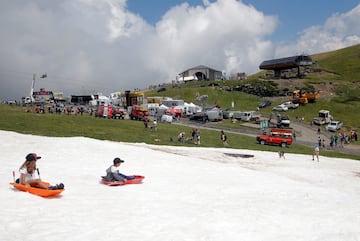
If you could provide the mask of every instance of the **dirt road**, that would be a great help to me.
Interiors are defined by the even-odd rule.
[[[318,143],[318,126],[315,125],[311,126],[307,123],[299,122],[292,122],[291,127],[295,130],[296,136],[295,143],[311,147]],[[221,128],[216,125],[216,123],[208,122],[207,123],[199,122],[180,121],[173,124],[183,125],[192,127],[197,128],[216,129],[217,130],[224,129],[228,132],[236,134],[246,135],[256,137],[260,132],[257,125],[247,125],[242,128],[238,129],[231,129]],[[360,146],[356,144],[346,144],[342,147],[337,146],[331,148],[329,144],[332,132],[320,131],[320,138],[325,140],[326,150],[339,152],[353,155],[360,156]]]
[[[298,122],[299,123],[293,122],[291,125],[294,130],[295,130],[297,135],[296,138],[296,142],[303,145],[308,146],[314,146],[317,142],[318,144],[318,137],[319,139],[318,130],[319,126],[314,125],[312,126],[309,124]],[[356,144],[344,144],[343,148],[338,145],[339,146],[330,147],[330,138],[333,133],[334,135],[334,132],[329,132],[322,129],[321,128],[320,134],[320,138],[325,140],[325,147],[326,149],[348,154],[360,156],[360,146]]]

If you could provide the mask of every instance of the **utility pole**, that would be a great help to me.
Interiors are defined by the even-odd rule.
[[[35,83],[36,74],[33,74],[33,78],[31,87],[30,94],[31,103],[34,103],[35,101],[34,97],[33,96],[34,89]]]
[[[30,93],[31,104],[32,102],[32,105],[35,101],[34,96],[33,92],[34,94],[35,83],[36,75],[34,72],[32,82]],[[42,74],[40,78],[47,78],[47,73],[43,74]]]

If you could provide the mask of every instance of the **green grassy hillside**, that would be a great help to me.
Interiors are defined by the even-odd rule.
[[[158,123],[158,130],[145,129],[141,121],[96,118],[87,114],[80,116],[71,115],[39,114],[28,112],[26,108],[22,107],[0,104],[0,130],[12,131],[20,133],[46,136],[61,137],[67,137],[82,136],[102,140],[107,140],[121,142],[144,143],[158,145],[169,145],[193,147],[197,147],[197,145],[190,143],[181,143],[176,140],[179,133],[185,131],[187,139],[191,134],[192,128],[173,124]],[[257,144],[255,137],[252,137],[226,132],[229,140],[229,148],[259,150],[277,152],[281,148],[278,146],[270,146]],[[219,130],[200,129],[201,137],[201,147],[214,147],[219,148],[223,146],[220,140],[220,134]],[[296,144],[293,144],[285,151],[289,153],[302,153],[311,155],[312,148]],[[322,155],[355,159],[360,160],[360,157],[339,153],[332,151],[322,152]],[[274,153],[274,158],[278,154]]]
[[[360,44],[354,46],[326,53],[318,54],[312,56],[313,60],[319,64],[319,67],[330,72],[337,74],[336,80],[341,81],[345,81],[353,83],[360,83]]]
[[[293,119],[297,117],[303,117],[309,122],[318,115],[318,111],[322,109],[330,110],[335,119],[343,121],[346,132],[352,129],[360,130],[360,44],[354,46],[326,53],[316,54],[311,57],[315,63],[312,68],[320,70],[311,72],[303,80],[306,86],[316,88],[311,86],[329,86],[334,93],[325,93],[325,90],[320,92],[321,97],[315,103],[306,105],[296,110],[291,110],[286,113]],[[197,104],[203,104],[196,101],[196,95],[208,95],[207,104],[218,105],[224,109],[231,107],[232,102],[236,103],[234,109],[239,110],[255,110],[258,104],[265,99],[271,99],[274,106],[288,100],[289,96],[277,97],[261,97],[237,91],[226,91],[226,88],[249,83],[256,87],[266,85],[267,89],[276,87],[277,84],[269,80],[263,81],[264,72],[262,71],[244,80],[237,80],[215,81],[219,85],[214,87],[208,86],[210,82],[191,82],[174,87],[170,85],[166,86],[167,91],[157,93],[156,89],[146,92],[146,96],[169,96],[178,99],[183,99],[188,102],[193,102]],[[261,111],[264,116],[270,116],[271,108],[267,108]]]

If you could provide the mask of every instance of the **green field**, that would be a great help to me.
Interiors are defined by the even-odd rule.
[[[87,114],[77,116],[73,115],[39,114],[27,112],[28,108],[9,105],[0,104],[0,130],[12,131],[20,133],[56,137],[67,137],[82,136],[102,140],[107,140],[119,142],[144,143],[158,145],[165,145],[184,146],[197,148],[197,145],[190,143],[181,143],[177,141],[177,137],[180,132],[185,131],[186,137],[190,137],[192,128],[173,124],[158,123],[158,130],[154,131],[144,128],[143,122],[139,121],[96,118]],[[254,137],[231,133],[227,133],[229,145],[229,148],[258,150],[278,152],[281,149],[277,146],[264,146],[257,143]],[[219,148],[223,147],[220,137],[219,130],[200,129],[201,135],[201,147],[212,147]],[[297,144],[293,144],[285,150],[289,153],[301,153],[311,155],[313,149]],[[356,159],[360,160],[360,156],[353,156],[326,150],[322,155],[337,157]],[[219,123],[219,128],[223,127],[228,128],[228,123]]]

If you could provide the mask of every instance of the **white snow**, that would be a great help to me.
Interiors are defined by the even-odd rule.
[[[279,159],[277,153],[225,148],[216,148],[156,146],[139,143],[122,143],[96,140],[82,137],[66,138],[58,138],[19,134],[14,132],[0,131],[0,177],[2,181],[0,187],[0,240],[45,241],[116,240],[147,241],[219,241],[224,240],[265,241],[351,241],[360,241],[360,161],[320,156],[320,162],[313,162],[310,155],[285,154],[286,159]],[[13,180],[12,171],[17,170],[24,160],[26,154],[34,152],[43,157],[37,162],[42,179],[54,184],[61,182],[65,183],[65,191],[57,198],[44,198],[18,191],[8,184]],[[121,165],[122,173],[145,175],[143,184],[111,187],[100,184],[100,177],[111,164],[114,157],[120,157],[126,161]],[[224,153],[251,154],[255,157],[246,158],[229,156]]]

